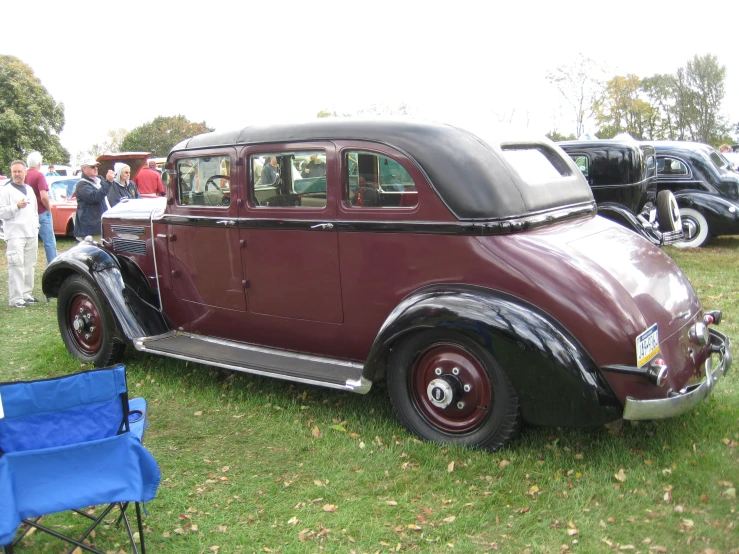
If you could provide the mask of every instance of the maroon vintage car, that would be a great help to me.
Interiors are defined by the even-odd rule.
[[[67,348],[81,360],[103,366],[119,360],[127,343],[145,352],[256,374],[362,393],[384,377],[396,415],[410,431],[424,439],[496,449],[516,436],[522,422],[561,426],[591,426],[619,419],[663,419],[689,410],[707,396],[731,363],[729,339],[708,325],[720,323],[720,311],[704,311],[689,281],[672,260],[642,237],[598,215],[589,185],[574,162],[552,142],[485,140],[454,126],[414,121],[362,121],[349,119],[246,128],[238,131],[204,134],[180,143],[168,154],[168,197],[124,202],[104,214],[102,243],[86,241],[59,256],[44,273],[43,292],[58,299],[58,321]]]

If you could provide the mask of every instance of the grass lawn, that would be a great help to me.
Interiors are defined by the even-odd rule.
[[[364,396],[257,377],[141,354],[128,347],[125,359],[131,396],[143,395],[149,401],[150,424],[145,443],[157,460],[164,476],[156,499],[147,504],[146,530],[148,550],[160,553],[301,552],[522,552],[739,553],[739,518],[736,489],[739,484],[739,379],[735,366],[710,399],[693,412],[671,420],[623,425],[619,430],[595,429],[525,428],[521,438],[503,451],[492,453],[423,443],[408,434],[395,420],[383,385]],[[57,327],[56,300],[20,310],[7,307],[7,267],[4,242],[0,245],[0,381],[52,377],[89,368],[67,353]],[[706,309],[723,308],[725,318],[720,328],[739,346],[739,237],[722,238],[697,251],[666,250],[689,276]],[[61,547],[37,533],[26,540],[18,552],[61,552]],[[99,549],[116,552],[124,535],[113,527],[94,538]],[[45,260],[40,246],[36,296],[41,297],[40,280]],[[76,524],[75,517],[56,516],[64,526]],[[72,246],[73,240],[59,240],[60,251]]]

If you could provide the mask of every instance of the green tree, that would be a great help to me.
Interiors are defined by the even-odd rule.
[[[54,163],[69,163],[70,154],[61,144],[58,136],[64,125],[64,107],[62,103],[57,103],[35,75],[32,69],[18,58],[0,54],[0,170],[8,170],[9,163],[14,159],[23,158],[31,151],[40,151],[45,160]]]
[[[121,145],[121,151],[149,151],[156,157],[163,157],[167,155],[172,147],[184,139],[203,133],[213,131],[213,129],[208,127],[204,121],[199,123],[190,121],[182,115],[178,115],[171,117],[159,116],[150,122],[135,128],[126,136]]]
[[[642,98],[641,79],[632,73],[626,76],[615,76],[606,83],[605,95],[595,105],[596,120],[599,126],[598,136],[602,138],[609,138],[624,132],[638,139],[653,138],[652,133],[655,128],[655,122],[658,117],[658,110]]]
[[[716,56],[708,54],[702,57],[697,55],[686,64],[685,75],[687,84],[692,93],[689,98],[694,131],[693,140],[708,143],[726,133],[726,124],[719,114],[725,93],[724,83],[726,72],[725,66],[720,66]]]
[[[651,136],[655,139],[675,139],[677,134],[676,117],[676,99],[678,95],[678,81],[675,75],[667,74],[656,74],[642,80],[641,88],[651,104],[656,110],[655,119]]]
[[[574,134],[565,135],[560,133],[555,129],[547,132],[545,136],[551,140],[555,142],[570,140],[575,140],[576,138]]]

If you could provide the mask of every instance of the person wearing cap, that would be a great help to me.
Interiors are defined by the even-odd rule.
[[[27,157],[27,166],[28,168],[25,182],[33,189],[36,199],[38,208],[39,228],[39,236],[43,242],[47,265],[47,267],[57,255],[56,241],[53,227],[53,223],[49,193],[49,188],[45,176],[40,170],[42,162],[42,156],[39,152],[33,151]]]
[[[59,174],[55,171],[55,167],[53,165],[49,165],[46,172],[45,176],[59,176]]]
[[[106,206],[109,209],[118,204],[123,199],[132,199],[141,198],[135,184],[130,178],[131,172],[130,166],[123,163],[116,163],[113,168],[115,176],[106,198]]]
[[[157,162],[153,159],[149,159],[147,163],[147,166],[151,169],[152,169],[156,171],[161,175],[162,174],[162,170],[157,166]]]
[[[25,183],[26,177],[26,163],[17,159],[10,164],[12,181],[0,188],[0,219],[4,224],[4,238],[7,244],[6,253],[8,268],[8,284],[9,306],[24,308],[39,301],[31,295],[34,287],[34,270],[38,252],[38,243],[39,221],[37,213],[37,201],[33,189]]]
[[[106,197],[111,187],[111,182],[115,177],[115,173],[109,169],[104,180],[98,176],[98,162],[93,158],[84,161],[81,165],[82,177],[75,186],[75,193],[77,200],[74,234],[78,241],[82,241],[86,236],[90,236],[97,241],[101,240],[102,230],[101,216],[107,210]]]
[[[158,171],[151,169],[149,164],[155,160],[148,160],[146,165],[140,169],[136,177],[136,184],[141,197],[156,197],[165,195],[165,189],[160,175]]]

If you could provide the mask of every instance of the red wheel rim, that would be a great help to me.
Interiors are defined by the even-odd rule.
[[[476,357],[463,347],[453,344],[434,344],[427,349],[416,359],[411,372],[411,390],[414,403],[422,416],[433,426],[445,432],[459,434],[471,432],[480,427],[486,420],[492,409],[492,389],[489,377],[482,363]],[[435,405],[429,395],[429,385],[441,379],[451,384],[455,391],[451,403],[445,407]]]
[[[76,293],[69,301],[67,315],[67,323],[70,335],[79,349],[86,354],[91,355],[97,353],[102,345],[103,335],[102,318],[95,304],[88,295],[81,293]]]

